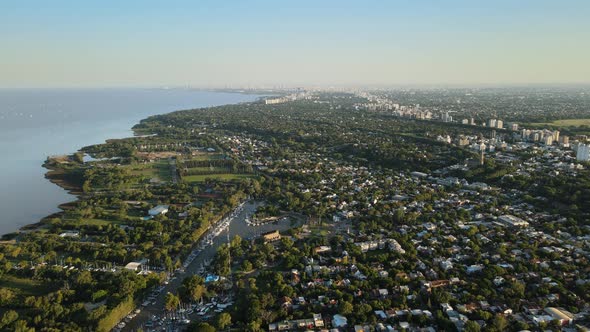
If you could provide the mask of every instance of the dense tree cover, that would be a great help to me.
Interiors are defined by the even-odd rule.
[[[179,289],[180,298],[185,302],[195,302],[201,300],[205,294],[206,290],[204,283],[204,279],[198,275],[194,275],[184,279],[182,285]]]
[[[148,259],[151,267],[172,271],[178,267],[181,259],[191,251],[194,244],[210,226],[238,205],[247,195],[254,193],[250,180],[231,183],[213,181],[197,184],[180,183],[148,184],[124,167],[131,164],[116,165],[110,160],[82,163],[73,161],[53,166],[67,174],[77,174],[85,194],[63,213],[44,222],[43,232],[35,231],[19,234],[15,244],[0,245],[0,279],[13,278],[46,286],[33,289],[35,296],[29,296],[21,289],[0,287],[1,299],[0,307],[6,310],[1,325],[11,330],[19,327],[68,329],[76,330],[88,327],[102,328],[117,321],[120,315],[116,310],[128,310],[126,306],[119,306],[131,298],[139,298],[150,288],[163,282],[164,275],[158,273],[142,276],[120,268],[129,262]],[[158,203],[174,204],[168,216],[158,216],[152,220],[142,220],[149,208]],[[203,282],[195,281],[180,289],[180,297],[193,299],[203,295]],[[199,193],[207,190],[215,191],[219,198],[210,198],[200,201]],[[59,233],[76,230],[77,237],[60,237]],[[179,298],[175,295],[169,299],[168,307],[173,308]],[[202,203],[192,206],[186,205],[197,200]],[[184,210],[187,215],[182,218],[178,215]],[[116,273],[110,271],[117,266]]]
[[[522,231],[509,232],[494,225],[468,225],[473,214],[502,209],[512,197],[476,191],[460,193],[462,202],[485,199],[485,203],[466,208],[441,203],[457,198],[457,189],[434,185],[406,176],[411,171],[431,172],[463,161],[473,153],[435,141],[435,136],[465,129],[443,124],[400,119],[354,107],[363,100],[348,94],[325,94],[316,99],[273,105],[253,103],[178,112],[146,119],[134,128],[139,132],[156,136],[115,140],[82,149],[96,158],[108,158],[84,163],[80,153],[62,162],[48,160],[51,167],[83,192],[80,200],[69,205],[64,212],[46,220],[39,229],[14,236],[16,241],[0,244],[0,280],[11,286],[0,286],[0,328],[10,330],[29,329],[82,330],[107,325],[137,299],[164,280],[165,272],[176,270],[199,238],[247,197],[263,199],[268,203],[255,213],[258,218],[293,214],[307,216],[308,226],[322,228],[347,206],[351,206],[354,235],[302,235],[302,229],[293,229],[281,241],[273,244],[234,238],[229,245],[220,246],[213,262],[214,273],[235,278],[236,304],[229,313],[218,315],[212,324],[190,324],[189,331],[222,330],[231,326],[247,331],[259,331],[271,322],[283,319],[309,318],[312,313],[347,315],[351,324],[376,321],[374,310],[428,308],[439,327],[453,330],[454,324],[440,311],[440,303],[460,304],[485,300],[519,309],[523,297],[542,298],[550,294],[559,294],[557,304],[576,312],[577,298],[572,296],[571,288],[587,302],[590,284],[573,285],[573,280],[549,285],[538,280],[524,284],[509,276],[541,271],[556,280],[576,269],[570,261],[553,270],[518,261],[505,243],[526,253],[528,259],[556,260],[558,254],[541,250],[546,240],[529,240]],[[552,201],[552,207],[569,218],[564,221],[575,234],[583,234],[581,219],[588,215],[589,185],[587,172],[576,178],[536,175],[530,178],[505,177],[513,168],[490,161],[461,175],[472,181],[485,181],[529,193],[530,202],[539,202],[538,195]],[[229,173],[255,173],[257,177],[231,181],[208,179],[198,182],[154,181],[143,173],[154,159],[164,159],[166,166],[175,167],[177,175],[204,175],[218,167]],[[166,295],[166,309],[173,310],[182,302],[197,301],[222,289],[224,285],[205,286],[201,276],[187,277],[177,291]],[[405,253],[382,249],[364,253],[354,242],[382,238],[396,239]],[[503,331],[509,324],[503,316],[476,309],[468,318],[485,321],[485,331]],[[429,275],[427,280],[458,278],[464,282],[430,290],[420,284],[426,278],[407,275],[422,266],[419,273]],[[140,275],[121,269],[127,262],[149,260],[150,267],[163,273]],[[146,218],[149,208],[159,204],[170,205],[168,214]],[[440,257],[452,254],[461,263],[447,270],[440,268]],[[203,146],[219,151],[219,157],[199,159]],[[431,322],[423,315],[406,317],[413,323],[423,327]],[[482,264],[486,268],[474,275],[466,273],[465,266]],[[478,234],[493,234],[506,243],[485,242]],[[379,288],[390,289],[396,296],[382,298],[374,293]],[[548,222],[543,228],[556,236],[556,222]],[[330,247],[330,255],[322,256],[314,250],[320,246]],[[439,227],[423,234],[421,225],[428,223]],[[507,277],[501,287],[494,286],[493,279],[500,276]],[[482,329],[471,321],[465,328],[473,332]],[[306,300],[294,311],[292,306],[300,296]],[[332,270],[313,268],[319,263],[332,266]],[[469,252],[468,256],[457,254],[458,246]],[[510,263],[510,269],[495,264],[500,261]],[[75,231],[74,236],[59,236],[65,231]],[[428,248],[415,246],[418,237]],[[364,278],[350,278],[357,271]],[[296,279],[290,272],[293,268],[299,273]],[[153,157],[154,152],[172,153]],[[473,135],[481,129],[469,128]]]
[[[503,182],[504,185],[527,192],[531,197],[542,197],[543,201],[539,203],[545,206],[549,206],[561,215],[574,219],[580,225],[590,225],[590,192],[590,170],[582,170],[575,178],[566,174],[554,175],[536,173],[531,176],[517,176],[505,178]]]
[[[258,104],[232,105],[206,109],[176,112],[162,116],[155,116],[141,122],[135,129],[170,137],[198,137],[192,128],[215,124],[215,129],[230,135],[237,133],[248,134],[255,138],[271,142],[268,151],[273,159],[279,159],[301,150],[339,156],[350,157],[354,161],[378,165],[385,167],[426,169],[430,167],[440,166],[440,162],[448,163],[454,158],[461,159],[467,152],[437,143],[427,137],[442,131],[435,125],[406,121],[371,113],[353,108],[352,100],[339,100],[339,108],[328,108],[325,104],[310,102],[290,103],[270,106]],[[449,148],[453,151],[446,156],[449,160],[435,158],[436,153],[448,152]]]

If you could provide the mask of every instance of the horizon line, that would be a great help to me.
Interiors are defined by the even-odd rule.
[[[165,89],[224,90],[243,90],[288,89],[304,88],[311,89],[353,89],[392,88],[492,88],[496,87],[500,88],[511,87],[571,87],[590,86],[590,81],[585,82],[524,82],[502,83],[371,83],[349,84],[344,83],[340,84],[318,84],[310,83],[306,84],[282,83],[238,84],[229,83],[225,84],[213,84],[209,85],[197,84],[157,84],[141,85],[131,84],[127,85],[123,84],[119,85],[82,85],[28,86],[24,85],[20,86],[0,86],[1,90],[18,90],[33,89],[38,90],[65,89],[156,89],[167,90]]]

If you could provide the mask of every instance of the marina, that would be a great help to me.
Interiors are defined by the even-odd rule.
[[[131,313],[123,320],[124,326],[117,327],[116,331],[135,331],[141,328],[144,331],[177,331],[188,322],[196,319],[205,320],[209,319],[214,315],[223,311],[233,303],[231,296],[227,295],[212,299],[208,302],[203,301],[195,303],[183,303],[181,307],[182,312],[169,313],[164,308],[164,302],[165,296],[168,292],[175,293],[184,278],[196,274],[206,277],[211,274],[210,267],[218,247],[237,235],[245,239],[254,240],[263,233],[276,230],[285,231],[297,225],[298,223],[287,218],[275,223],[265,224],[257,227],[253,227],[247,224],[246,220],[251,217],[262,203],[258,201],[247,201],[242,203],[235,209],[210,228],[200,241],[195,244],[195,249],[191,252],[183,263],[182,268],[169,275],[164,285],[153,290],[142,302],[140,313]]]

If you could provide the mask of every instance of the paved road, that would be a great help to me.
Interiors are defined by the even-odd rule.
[[[134,331],[141,327],[145,331],[150,330],[143,326],[153,315],[162,315],[164,312],[164,301],[165,295],[169,292],[176,293],[177,288],[181,285],[182,280],[186,277],[197,273],[201,266],[206,261],[211,261],[220,245],[227,242],[227,231],[223,231],[220,235],[213,239],[212,245],[207,245],[202,249],[197,249],[198,253],[196,257],[187,267],[183,273],[177,272],[156,298],[155,304],[142,307],[142,311],[123,328],[122,331]],[[276,223],[271,223],[258,226],[248,226],[245,219],[249,217],[255,212],[256,208],[260,203],[256,202],[247,202],[230,221],[229,228],[229,235],[231,240],[236,234],[245,239],[253,238],[258,236],[262,233],[275,230],[284,231],[292,227],[290,219],[284,219]]]
[[[176,165],[176,158],[170,158],[169,161],[171,174],[172,176],[172,181],[174,184],[178,183],[178,179]]]

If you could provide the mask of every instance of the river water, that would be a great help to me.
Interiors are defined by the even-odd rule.
[[[177,110],[236,103],[256,100],[259,96],[243,94],[210,92],[181,89],[0,89],[0,235],[18,230],[22,226],[37,222],[42,218],[59,210],[58,205],[76,199],[72,195],[44,178],[45,169],[41,166],[47,156],[72,153],[84,146],[103,142],[107,139],[128,137],[132,135],[131,127],[142,119],[152,115],[165,113]]]

